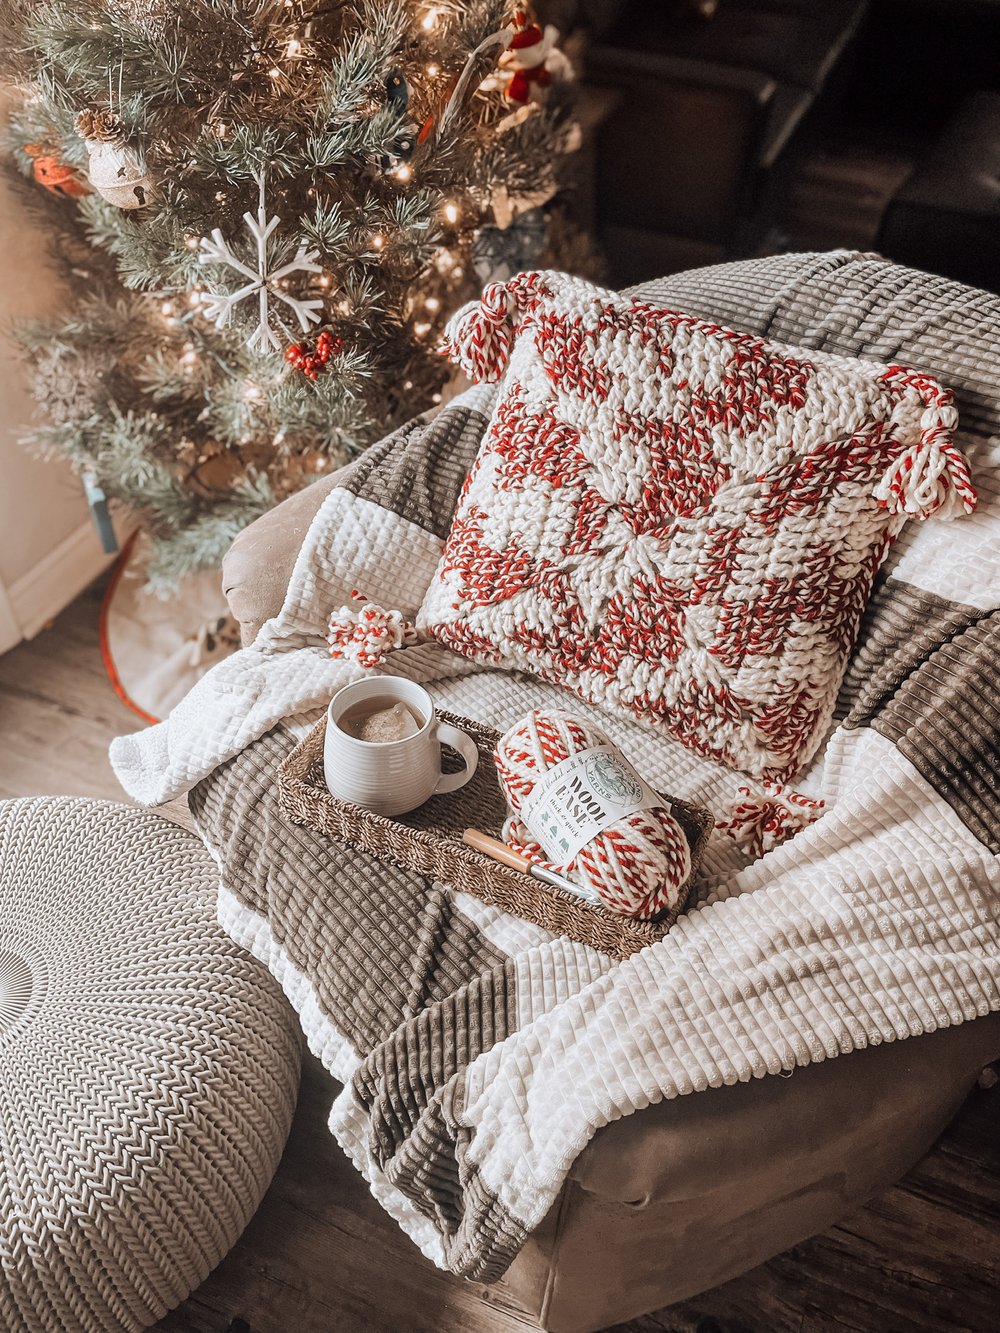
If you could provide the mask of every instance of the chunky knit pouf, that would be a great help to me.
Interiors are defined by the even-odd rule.
[[[196,837],[152,814],[111,803],[66,797],[0,802],[0,1328],[7,1333],[121,1333],[148,1327],[188,1295],[228,1251],[258,1206],[276,1167],[292,1118],[298,1082],[299,1046],[291,1011],[264,969],[233,945],[215,922],[215,867]]]

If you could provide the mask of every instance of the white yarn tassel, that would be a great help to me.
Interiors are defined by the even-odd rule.
[[[729,819],[716,819],[716,830],[726,834],[758,859],[820,818],[826,808],[823,800],[811,798],[782,784],[763,779],[753,787],[746,785],[738,787],[738,794],[727,811]]]
[[[419,636],[413,624],[407,620],[399,610],[388,610],[368,600],[363,593],[352,590],[353,607],[344,605],[330,614],[326,636],[331,658],[353,661],[366,670],[382,666],[388,653],[417,642]]]
[[[546,281],[548,275],[536,272],[517,274],[506,283],[491,283],[486,286],[479,301],[469,303],[453,315],[446,326],[443,350],[474,382],[498,382],[504,374],[525,315],[535,309],[540,298],[553,295]]]
[[[514,322],[517,306],[513,293],[504,284],[492,283],[484,289],[481,300],[462,307],[449,321],[445,330],[446,352],[474,382],[496,382],[502,377],[510,357],[515,333]]]

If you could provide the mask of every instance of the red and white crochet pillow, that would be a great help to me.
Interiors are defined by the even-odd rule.
[[[786,778],[812,755],[826,727],[876,572],[907,516],[955,515],[976,505],[966,463],[951,441],[957,418],[951,394],[930,377],[899,367],[790,348],[634,301],[563,274],[542,271],[491,286],[448,325],[450,354],[474,380],[503,381],[491,425],[464,488],[441,561],[421,609],[419,625],[458,653],[530,672],[574,690],[585,699],[656,725],[694,750],[757,776]]]

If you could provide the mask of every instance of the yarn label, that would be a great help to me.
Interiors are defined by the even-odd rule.
[[[584,846],[611,825],[640,810],[662,805],[662,799],[646,783],[635,769],[613,745],[606,744],[574,753],[544,772],[519,811],[520,818],[544,850],[548,860],[557,865],[568,865]]]

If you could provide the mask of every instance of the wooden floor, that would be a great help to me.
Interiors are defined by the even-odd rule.
[[[1000,1329],[1000,1089],[976,1090],[934,1151],[897,1186],[841,1224],[742,1277],[694,1300],[621,1325],[615,1333],[906,1333],[913,1331],[995,1333]],[[286,1154],[262,1207],[233,1251],[199,1291],[157,1326],[159,1333],[521,1333],[536,1326],[497,1288],[466,1285],[435,1270],[378,1208],[325,1129],[333,1085],[315,1062],[309,1062]],[[134,725],[103,676],[97,642],[97,592],[91,589],[35,640],[0,658],[0,797],[41,793],[72,793],[122,799],[105,757],[108,739]]]

